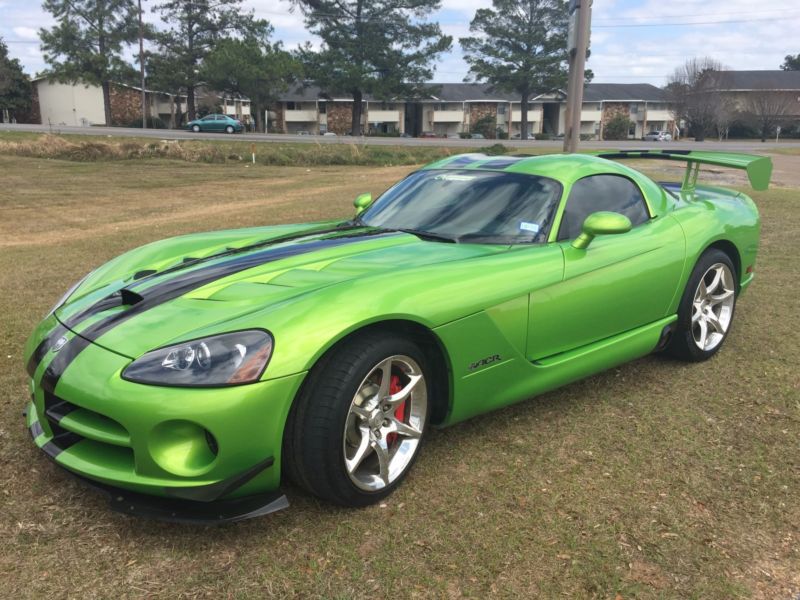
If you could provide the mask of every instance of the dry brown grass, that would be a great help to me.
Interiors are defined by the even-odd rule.
[[[755,284],[738,305],[735,327],[723,351],[709,363],[689,366],[651,356],[522,404],[433,434],[408,481],[382,506],[347,511],[324,505],[294,489],[287,490],[293,507],[273,516],[219,529],[193,528],[127,518],[108,511],[102,500],[51,465],[31,443],[20,413],[27,393],[21,359],[23,340],[53,300],[84,272],[126,249],[170,235],[206,229],[306,220],[350,214],[352,197],[363,190],[378,193],[408,169],[246,168],[241,165],[197,165],[178,161],[82,163],[0,156],[0,401],[0,579],[3,597],[364,598],[371,596],[509,598],[752,598],[794,600],[800,592],[800,348],[795,340],[800,298],[793,290],[800,273],[794,241],[800,238],[800,210],[795,189],[754,194],[763,214],[763,241]]]
[[[100,162],[142,159],[164,159],[200,163],[231,163],[248,162],[251,158],[251,143],[236,141],[236,137],[221,136],[219,140],[155,140],[147,138],[120,138],[73,135],[38,135],[0,132],[0,155],[57,159],[81,162]],[[369,165],[376,166],[411,165],[429,162],[456,153],[455,149],[435,146],[375,146],[357,140],[350,143],[333,144],[313,143],[279,143],[257,144],[256,161],[260,165],[283,166]]]

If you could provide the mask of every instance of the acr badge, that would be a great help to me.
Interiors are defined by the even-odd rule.
[[[486,366],[493,363],[501,360],[500,355],[496,354],[477,361],[470,364],[469,369],[471,371],[475,370],[481,367]]]

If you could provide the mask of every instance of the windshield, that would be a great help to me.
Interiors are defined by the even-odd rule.
[[[385,229],[408,230],[428,233],[461,241],[510,244],[527,243],[540,243],[546,240],[561,194],[561,185],[555,180],[539,176],[504,172],[477,170],[422,170],[412,174],[381,195],[361,216],[360,221],[368,225]]]

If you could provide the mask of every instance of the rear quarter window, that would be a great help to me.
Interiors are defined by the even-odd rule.
[[[620,213],[628,217],[634,227],[647,221],[650,217],[644,198],[638,186],[626,177],[618,175],[594,175],[579,180],[572,186],[562,218],[558,237],[558,241],[574,239],[581,233],[583,223],[590,214],[600,211],[608,211]]]

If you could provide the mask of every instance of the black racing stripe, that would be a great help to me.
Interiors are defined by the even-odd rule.
[[[63,325],[59,323],[56,328],[51,331],[39,344],[33,352],[26,365],[26,371],[32,378],[36,370],[43,359],[60,338],[68,332],[67,328]]]
[[[31,434],[34,439],[36,438],[44,432],[42,426],[38,420],[32,424],[29,429]]]
[[[313,241],[285,248],[274,248],[238,257],[232,260],[196,269],[155,285],[141,292],[144,299],[126,310],[117,312],[96,322],[71,339],[62,347],[46,369],[41,382],[41,387],[47,392],[54,394],[59,379],[71,362],[89,345],[111,329],[135,316],[219,279],[271,262],[324,249],[348,244],[360,241],[360,237],[348,236]],[[392,236],[398,234],[379,230],[370,232],[370,235]]]
[[[46,369],[41,381],[40,386],[46,393],[55,394],[55,388],[61,375],[66,368],[75,358],[81,352],[92,343],[91,341],[77,334],[67,342],[59,351]]]
[[[52,441],[49,441],[43,445],[41,449],[52,458],[56,458],[62,451],[62,449],[55,445]]]
[[[316,235],[323,235],[333,233],[344,233],[356,229],[364,229],[364,225],[351,225],[345,226],[339,225],[338,227],[307,230],[273,238],[238,248],[231,248],[219,253],[200,258],[185,259],[178,264],[162,271],[154,271],[146,276],[139,278],[135,285],[146,284],[148,280],[154,279],[204,263],[226,257],[249,252],[262,248],[293,241]]]
[[[140,294],[146,292],[148,296],[160,293],[160,288],[171,288],[182,281],[180,276],[155,284],[141,292],[131,292],[153,281],[159,281],[165,276],[189,269],[206,262],[230,256],[235,257],[225,262],[195,269],[189,272],[189,276],[210,271],[224,274],[214,276],[210,281],[271,261],[272,253],[278,250],[269,247],[259,252],[241,255],[259,247],[275,245],[310,236],[336,232],[341,234],[353,228],[338,228],[310,231],[300,234],[295,234],[228,251],[182,263],[139,280],[123,289],[115,292],[67,319],[63,322],[69,329],[73,329],[88,318],[104,311],[132,303],[129,296],[137,296],[141,298]],[[350,234],[337,238],[315,241],[323,243],[322,248],[340,244],[331,241],[348,240],[353,238],[384,233],[379,230],[369,230],[364,232],[362,225],[354,228],[363,230],[359,235]],[[306,249],[308,244],[302,244],[303,252],[319,248]],[[249,264],[242,269],[238,268],[242,262]],[[294,251],[295,247],[281,250]],[[227,268],[230,272],[225,274]]]

